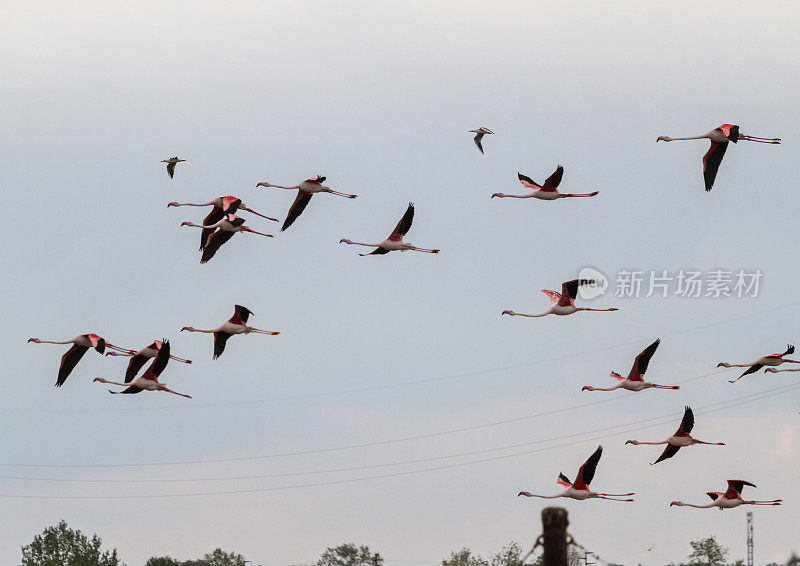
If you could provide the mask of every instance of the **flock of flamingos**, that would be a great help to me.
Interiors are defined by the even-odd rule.
[[[137,351],[113,345],[97,334],[87,333],[62,342],[30,338],[28,342],[73,345],[62,357],[55,385],[61,387],[80,360],[90,348],[101,354],[130,357],[123,383],[97,377],[93,381],[124,387],[111,394],[134,394],[143,391],[162,391],[189,398],[190,396],[172,390],[158,380],[171,359],[188,365],[192,361],[172,355],[169,340],[156,340]],[[239,232],[274,237],[245,226],[245,219],[235,213],[244,211],[268,220],[279,221],[249,208],[236,196],[220,196],[207,202],[197,203],[169,202],[168,207],[192,206],[212,208],[201,224],[185,221],[180,225],[200,228],[201,264],[210,261],[223,245]],[[657,141],[710,139],[710,147],[702,159],[705,190],[711,190],[729,143],[744,141],[779,144],[780,138],[763,138],[741,134],[737,125],[725,124],[703,135],[683,138],[658,137]],[[545,498],[564,497],[579,500],[594,498],[629,502],[633,493],[615,494],[595,492],[589,488],[602,454],[600,445],[579,469],[574,481],[560,473],[556,482],[566,489],[556,495],[538,495],[523,491],[518,496]],[[583,390],[594,391],[664,389],[677,390],[678,386],[662,385],[645,381],[644,377],[650,362],[660,343],[658,339],[637,355],[627,377],[612,371],[611,376],[618,381],[614,386],[605,388],[586,385]],[[235,305],[233,317],[212,330],[185,326],[180,330],[213,334],[213,359],[222,356],[229,337],[239,334],[257,334],[276,335],[280,333],[255,328],[247,324],[252,312],[244,306]],[[315,193],[326,193],[352,199],[358,195],[339,192],[324,185],[326,177],[318,176],[289,187],[260,181],[256,187],[296,190],[297,194],[280,229],[287,230],[302,213]],[[540,314],[524,314],[504,309],[503,315],[533,317],[570,315],[580,311],[616,311],[616,308],[596,309],[577,307],[575,303],[580,286],[594,284],[594,280],[577,279],[562,283],[561,293],[542,289],[552,302],[550,308]],[[435,254],[440,250],[417,247],[403,240],[412,226],[415,206],[411,202],[388,238],[375,243],[365,243],[343,238],[340,243],[374,248],[371,252],[358,255],[380,255],[395,251],[415,251]],[[595,197],[599,192],[581,194],[559,193],[558,188],[564,175],[561,165],[541,185],[524,175],[518,174],[519,180],[529,192],[522,194],[493,193],[492,198],[532,198],[544,200],[578,197]],[[627,445],[667,445],[653,465],[675,456],[681,448],[696,445],[725,445],[721,442],[705,442],[690,436],[694,426],[694,414],[688,405],[677,431],[662,442],[628,441]],[[744,505],[781,505],[781,500],[754,501],[743,499],[744,486],[756,487],[745,480],[728,480],[726,492],[706,492],[712,502],[702,505],[673,501],[670,505],[725,509]],[[791,344],[783,353],[764,355],[750,363],[740,364],[719,363],[718,367],[747,367],[735,381],[766,367],[768,372],[800,371],[800,367],[793,369],[775,369],[785,363],[800,363],[787,357],[795,352]],[[482,126],[473,131],[475,144],[483,155],[483,137],[495,133]],[[186,161],[175,156],[164,160],[169,178],[174,178],[176,164]],[[139,373],[148,360],[153,360],[143,373]]]

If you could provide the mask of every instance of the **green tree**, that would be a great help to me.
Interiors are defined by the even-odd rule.
[[[728,548],[717,542],[716,538],[713,535],[703,539],[698,539],[690,542],[692,552],[688,555],[691,565],[723,566],[726,562],[729,552]]]
[[[322,554],[316,563],[316,566],[359,566],[362,564],[366,564],[370,566],[381,566],[383,563],[383,558],[378,554],[373,552],[366,546],[357,546],[351,543],[347,543],[334,547],[327,548]]]
[[[567,560],[568,566],[582,566],[584,559],[584,554],[572,546],[567,547]],[[533,566],[544,566],[544,555],[540,552],[530,564]]]
[[[450,557],[442,561],[442,566],[487,566],[490,564],[483,558],[473,554],[469,548],[465,547],[458,551],[451,551]]]
[[[181,566],[184,564],[177,560],[170,557],[151,557],[145,564],[145,566]]]
[[[29,545],[22,547],[22,566],[125,566],[118,558],[116,549],[109,551],[101,551],[102,540],[95,534],[90,538],[78,530],[70,529],[65,521],[61,520],[56,526],[47,527],[41,534],[36,536]]]
[[[211,566],[245,566],[245,558],[240,554],[223,552],[220,547],[205,555],[200,563],[201,564]]]
[[[518,543],[512,541],[491,557],[490,562],[490,566],[522,566],[522,549]]]

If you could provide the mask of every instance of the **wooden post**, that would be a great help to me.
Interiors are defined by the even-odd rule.
[[[542,509],[543,540],[543,558],[544,566],[568,566],[567,549],[567,541],[566,537],[568,524],[568,513],[566,509],[558,507],[550,507]]]

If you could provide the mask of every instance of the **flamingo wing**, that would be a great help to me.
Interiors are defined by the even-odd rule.
[[[216,359],[220,357],[224,351],[227,340],[232,336],[231,334],[224,332],[219,331],[214,333],[214,350],[213,359]]]
[[[541,291],[545,294],[546,294],[553,304],[558,304],[561,299],[562,299],[562,295],[554,291],[546,289],[541,289]]]
[[[727,480],[728,488],[724,496],[727,498],[732,499],[740,497],[742,491],[744,486],[758,487],[753,484],[743,480]]]
[[[168,162],[166,168],[167,172],[171,180],[174,176],[175,167],[176,163],[174,162]]]
[[[703,171],[706,191],[711,191],[719,168],[728,145],[728,142],[711,142],[711,146],[707,152],[703,157]]]
[[[723,493],[715,492],[706,492],[706,494],[713,500],[711,501],[715,501],[720,497],[724,495]]]
[[[642,381],[644,375],[648,368],[650,360],[660,344],[660,339],[658,339],[646,348],[635,358],[634,363],[629,376],[629,379],[635,381]]]
[[[662,453],[659,457],[653,464],[656,464],[672,457],[678,452],[680,447],[669,444],[667,445]]]
[[[289,209],[287,216],[281,229],[283,231],[290,227],[305,209],[309,202],[313,194],[302,190],[299,190],[297,197]],[[322,181],[313,181],[317,183]]]
[[[130,383],[145,364],[148,358],[142,354],[137,354],[132,356],[127,367],[125,377],[125,383]]]
[[[242,200],[237,197],[231,196],[222,197],[223,208],[222,209],[224,213],[234,214],[242,204]]]
[[[557,483],[565,487],[571,487],[572,483],[567,476],[566,476],[562,473],[560,473],[557,480]]]
[[[390,250],[389,250],[379,247],[374,250],[373,251],[366,254],[359,254],[364,256],[371,255],[381,255],[388,254]]]
[[[564,168],[559,164],[554,173],[544,181],[543,190],[555,191],[559,185],[562,179]]]
[[[763,368],[765,366],[762,364],[754,364],[747,369],[741,374],[737,380],[745,376],[756,372]]]
[[[166,367],[170,358],[170,345],[168,340],[164,340],[154,360],[148,369],[148,373],[152,373],[156,377],[160,376],[160,375]]]
[[[594,280],[584,279],[576,279],[562,284],[562,296],[567,296],[574,301],[577,296],[578,288],[581,285],[589,284],[593,284],[596,282]]]
[[[116,392],[109,390],[110,393],[115,394],[134,394],[139,393],[144,390],[143,389],[135,385],[130,385],[130,386],[123,390],[118,392]]]
[[[518,172],[518,178],[524,187],[534,190],[538,190],[543,188],[534,181],[529,177]]]
[[[235,324],[245,324],[253,313],[247,308],[243,306],[239,305],[235,305],[235,312],[233,317],[228,321]]]
[[[573,485],[578,489],[587,489],[595,474],[596,468],[602,454],[602,446],[599,446],[596,450],[580,468],[575,481]]]
[[[390,235],[388,239],[394,241],[400,241],[405,236],[412,226],[414,214],[414,203],[409,203],[408,207],[404,214]]]
[[[688,406],[686,406],[683,418],[680,426],[675,436],[685,436],[689,434],[692,430],[694,426],[695,422],[693,413],[692,409]]]
[[[88,350],[89,346],[82,346],[74,344],[62,357],[57,379],[55,386],[60,387],[62,386],[76,365]]]
[[[782,357],[793,354],[795,352],[795,348],[794,345],[787,345],[787,350],[784,352],[780,354],[773,354],[769,357],[783,358]]]
[[[206,263],[212,259],[221,246],[230,240],[236,232],[218,229],[210,235],[207,240],[205,245],[202,249],[201,264]]]
[[[225,216],[225,212],[221,208],[214,206],[209,214],[205,218],[202,224],[205,226],[210,226],[215,224]],[[201,231],[200,245],[199,249],[203,250],[207,242],[210,235],[214,232],[214,228],[203,228]]]
[[[731,124],[724,124],[716,129],[722,131],[725,136],[733,143],[737,143],[739,138],[739,126]]]

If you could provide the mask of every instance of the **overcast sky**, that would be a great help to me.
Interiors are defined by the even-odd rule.
[[[745,362],[798,341],[797,178],[798,5],[790,2],[590,2],[556,3],[504,2],[66,3],[4,3],[0,25],[0,114],[5,150],[0,153],[4,202],[2,380],[0,407],[0,563],[11,565],[34,535],[63,517],[73,527],[98,534],[132,566],[156,554],[191,559],[219,545],[268,566],[312,563],[325,547],[351,541],[379,551],[391,565],[436,563],[462,545],[488,555],[513,539],[528,547],[540,532],[541,500],[516,498],[518,490],[556,494],[558,472],[571,476],[600,442],[606,448],[591,487],[606,492],[636,491],[636,503],[564,500],[575,539],[610,562],[656,564],[685,560],[690,539],[715,534],[736,559],[745,556],[745,511],[668,508],[671,500],[703,503],[731,477],[754,482],[744,495],[757,499],[783,498],[784,506],[755,508],[756,563],[784,561],[797,546],[800,388],[799,373],[757,374],[730,385],[737,370],[714,372],[718,361]],[[503,309],[540,313],[550,304],[540,288],[558,289],[587,265],[613,280],[619,270],[757,270],[763,273],[758,298],[615,298],[612,288],[590,306],[621,311],[535,319],[500,317]],[[196,229],[178,227],[183,220],[201,221],[206,209],[165,207],[167,201],[201,202],[232,193],[263,214],[284,218],[294,193],[255,187],[260,180],[289,186],[318,173],[335,189],[360,195],[355,201],[319,194],[289,230],[243,212],[253,229],[277,234],[274,240],[238,234],[206,265],[199,264]],[[113,397],[92,377],[122,378],[126,360],[89,352],[60,390],[53,387],[64,346],[25,344],[28,337],[62,340],[93,331],[115,344],[136,349],[165,336],[192,365],[171,363],[161,379],[193,400],[157,393]],[[701,160],[709,142],[654,143],[658,135],[695,136],[724,123],[740,124],[743,134],[784,138],[781,146],[741,143],[728,149],[712,193],[703,191]],[[683,383],[680,391],[582,393],[582,385],[610,386],[609,370],[627,373],[635,355],[658,336],[663,339],[647,374],[654,382]],[[338,240],[377,241],[387,236],[411,200],[417,205],[409,241],[442,253],[362,257]],[[281,331],[281,336],[233,336],[222,359],[211,361],[212,337],[178,331],[185,325],[211,329],[230,317],[235,302],[251,308],[255,327]],[[662,440],[674,432],[687,403],[696,409],[695,437],[728,445],[682,449],[676,457],[651,468],[662,448],[625,446],[625,439]],[[601,191],[597,198],[556,201],[490,199],[492,192],[522,192],[517,171],[542,182],[561,162],[564,192]],[[480,155],[467,131],[480,126],[492,128]],[[175,155],[185,158],[170,181],[160,160]],[[435,436],[335,451],[320,450],[422,436]]]

